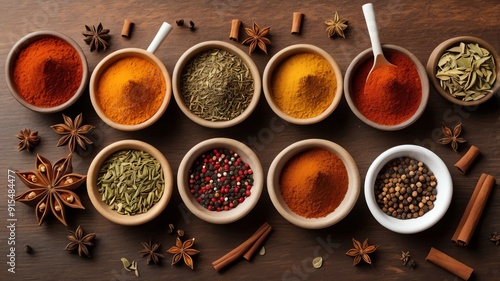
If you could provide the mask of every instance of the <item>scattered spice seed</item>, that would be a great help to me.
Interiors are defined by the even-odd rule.
[[[136,277],[139,277],[138,265],[136,261],[135,260],[131,262],[127,259],[125,258],[121,258],[121,261],[124,267],[127,271],[134,271]]]
[[[314,268],[318,269],[322,267],[323,261],[322,257],[317,257],[313,259],[312,264]]]
[[[175,228],[175,227],[171,222],[168,226],[169,230],[168,228],[168,233],[171,234],[174,232]]]
[[[263,256],[264,254],[265,256],[266,250],[264,246],[263,246],[262,246],[259,252],[259,255]]]
[[[175,21],[177,26],[182,26],[184,24],[184,20],[183,19],[179,19]]]
[[[214,149],[204,153],[194,161],[193,165],[190,170],[189,184],[190,192],[201,205],[211,211],[227,211],[236,207],[240,204],[244,202],[247,197],[251,196],[251,191],[253,184],[253,172],[250,166],[242,160],[242,159],[236,152],[226,149]]]
[[[408,262],[408,266],[412,269],[414,269],[416,267],[416,263],[415,260],[412,259]]]
[[[500,245],[500,234],[496,233],[498,232],[493,232],[490,236],[489,240],[496,244],[497,246]]]
[[[183,237],[185,233],[184,230],[180,229],[178,231],[177,229],[177,234],[179,237]]]
[[[17,147],[18,151],[21,151],[25,149],[29,151],[37,145],[39,144],[40,138],[37,131],[32,132],[29,128],[24,128],[26,129],[19,131],[21,132],[15,136],[20,140]]]
[[[188,28],[192,31],[196,30],[195,29],[195,25],[193,21],[189,21],[189,25]]]
[[[26,245],[25,247],[25,251],[27,254],[31,254],[33,253],[33,249],[30,245]]]
[[[461,132],[462,128],[462,124],[460,123],[454,127],[453,131],[448,127],[443,124],[442,125],[442,131],[445,136],[437,141],[440,143],[445,145],[451,143],[452,149],[456,152],[458,148],[458,143],[463,143],[467,141],[463,138],[459,136]]]

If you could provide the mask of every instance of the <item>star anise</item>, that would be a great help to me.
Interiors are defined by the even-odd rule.
[[[340,18],[338,12],[335,12],[334,17],[332,20],[328,20],[324,22],[327,26],[327,30],[326,28],[327,33],[330,38],[333,38],[335,34],[344,38],[345,38],[344,30],[348,27],[346,19]]]
[[[35,213],[40,226],[43,223],[46,217],[51,212],[61,222],[66,226],[65,215],[65,205],[72,208],[84,209],[78,196],[73,190],[79,187],[85,180],[86,176],[74,173],[70,173],[72,168],[71,163],[72,156],[70,154],[65,157],[61,158],[52,165],[50,161],[38,154],[35,163],[35,172],[16,172],[17,176],[29,189],[16,197],[16,200],[26,204],[32,205],[36,204]]]
[[[24,150],[25,148],[28,152],[29,151],[36,146],[39,142],[40,138],[37,131],[31,132],[30,128],[25,128],[24,130],[20,131],[21,132],[15,136],[20,140],[17,147],[18,151]]]
[[[176,245],[170,248],[167,252],[174,255],[172,259],[172,265],[176,264],[178,262],[183,258],[184,262],[188,266],[192,269],[194,269],[194,264],[191,256],[195,255],[199,253],[199,251],[192,248],[194,244],[195,240],[194,238],[189,239],[183,242],[181,241],[179,237],[177,237],[176,240]]]
[[[57,124],[50,127],[58,134],[63,135],[58,142],[56,146],[61,146],[67,144],[69,148],[70,152],[73,152],[77,143],[83,150],[86,150],[86,144],[92,144],[93,142],[88,138],[83,135],[92,131],[95,127],[91,125],[82,125],[82,113],[80,113],[75,119],[74,121],[66,115],[62,114],[64,120],[64,124]]]
[[[271,43],[269,39],[265,37],[269,32],[270,27],[267,27],[261,30],[258,25],[254,23],[252,28],[245,28],[246,34],[251,37],[249,37],[245,39],[241,44],[246,45],[250,44],[249,53],[250,54],[258,47],[267,54],[267,46],[265,45],[270,45]]]
[[[402,254],[400,259],[403,263],[403,265],[406,265],[410,260],[410,256],[411,256],[409,251],[406,252],[402,251]]]
[[[347,255],[353,257],[354,257],[353,264],[354,265],[356,265],[362,260],[369,264],[372,264],[369,254],[375,252],[379,246],[377,245],[368,245],[368,239],[365,240],[362,245],[359,241],[355,240],[357,239],[352,238],[354,248],[349,250],[346,254]]]
[[[142,257],[146,257],[146,261],[148,265],[152,262],[151,261],[155,264],[157,264],[161,261],[159,260],[164,258],[164,255],[161,254],[157,252],[161,244],[152,244],[150,239],[149,243],[144,242],[140,242],[143,247],[143,249],[138,253],[140,253]]]
[[[460,123],[454,127],[453,131],[449,128],[443,124],[442,125],[442,132],[446,136],[438,140],[439,143],[445,145],[451,143],[452,149],[456,152],[458,148],[458,143],[463,143],[467,141],[463,138],[459,136],[461,132],[462,126],[463,125]]]
[[[71,242],[67,244],[65,250],[72,252],[73,252],[78,249],[78,255],[81,256],[85,255],[90,258],[90,254],[88,248],[94,245],[93,241],[96,236],[96,234],[94,233],[90,233],[84,236],[84,232],[80,226],[79,225],[75,232],[71,231],[70,231],[67,236],[68,240]]]
[[[90,50],[91,52],[95,50],[99,52],[102,48],[102,50],[106,50],[109,44],[108,41],[110,39],[110,35],[108,33],[111,31],[108,29],[104,29],[101,23],[99,23],[98,27],[92,26],[92,28],[88,27],[90,26],[85,25],[86,31],[86,32],[81,33],[85,36],[84,40],[88,46],[89,44],[90,46]]]
[[[500,245],[500,234],[496,233],[498,232],[493,232],[490,236],[489,240],[495,243],[495,245]]]

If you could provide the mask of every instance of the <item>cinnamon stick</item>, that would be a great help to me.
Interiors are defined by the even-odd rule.
[[[231,28],[230,32],[229,39],[234,41],[238,41],[240,26],[242,22],[238,19],[233,19],[231,23]]]
[[[251,248],[267,230],[271,228],[271,227],[268,223],[264,223],[251,237],[234,249],[222,257],[212,263],[213,268],[218,272],[226,266],[230,264],[243,255]]]
[[[467,246],[472,236],[481,216],[490,193],[493,188],[495,184],[495,179],[493,176],[483,173],[480,177],[478,181],[471,197],[463,215],[459,224],[451,240],[457,245],[462,246]]]
[[[426,260],[431,262],[445,269],[459,277],[464,280],[468,280],[472,274],[474,269],[453,258],[442,252],[432,247],[431,247],[430,251],[426,259]]]
[[[479,149],[475,146],[471,146],[470,148],[464,156],[454,165],[458,170],[464,174],[466,173],[474,161],[480,153]]]
[[[299,34],[300,32],[303,15],[302,13],[298,12],[294,12],[293,15],[292,25],[291,34]]]
[[[127,39],[130,35],[130,32],[133,24],[131,20],[127,19],[125,19],[124,22],[121,33],[122,38],[123,37],[127,37]]]
[[[266,230],[258,239],[247,252],[243,255],[244,259],[249,260],[252,258],[256,251],[260,248],[262,244],[265,240],[271,231],[272,228],[269,226]]]

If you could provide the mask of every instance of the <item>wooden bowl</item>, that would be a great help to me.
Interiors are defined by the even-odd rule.
[[[7,85],[12,95],[20,104],[29,109],[36,112],[48,114],[62,111],[75,103],[86,89],[89,77],[88,64],[84,53],[79,45],[71,38],[61,33],[54,31],[36,31],[25,36],[16,43],[10,51],[7,57],[7,60],[5,68],[5,72]],[[82,78],[79,87],[72,97],[64,103],[53,107],[42,107],[36,106],[28,102],[18,93],[16,84],[14,81],[14,71],[15,65],[20,53],[32,43],[46,37],[51,37],[60,39],[66,42],[77,52],[82,64]]]
[[[430,80],[436,90],[442,97],[451,102],[463,106],[475,106],[483,103],[490,99],[494,95],[500,91],[500,56],[493,46],[482,39],[470,36],[459,36],[444,41],[435,48],[431,54],[428,60],[426,69]],[[461,43],[459,42],[479,44],[480,47],[487,49],[494,58],[496,69],[496,80],[492,88],[492,93],[485,96],[484,97],[474,101],[463,101],[460,99],[453,97],[450,93],[443,89],[438,78],[436,76],[438,68],[438,63],[442,55],[450,48]]]
[[[342,99],[343,89],[343,81],[342,72],[336,61],[334,60],[332,56],[322,49],[313,45],[305,44],[296,44],[283,49],[274,55],[267,64],[263,74],[263,88],[265,97],[269,105],[275,114],[276,114],[281,118],[290,123],[301,125],[315,124],[325,119],[332,114]],[[272,80],[275,69],[284,61],[291,56],[299,53],[310,53],[318,55],[324,58],[331,66],[335,74],[337,86],[334,98],[331,103],[324,112],[314,117],[308,118],[299,118],[293,117],[282,111],[277,105],[273,98],[272,91]]]
[[[138,140],[122,140],[109,145],[99,152],[93,160],[89,168],[87,176],[87,190],[90,200],[97,211],[103,216],[114,223],[122,225],[130,226],[143,224],[150,221],[159,215],[165,208],[171,197],[173,189],[173,174],[169,163],[165,157],[160,151],[149,144]],[[114,153],[123,150],[138,150],[147,152],[157,160],[161,165],[164,177],[165,183],[163,194],[159,201],[150,208],[147,212],[134,215],[123,215],[114,210],[102,200],[102,196],[98,189],[97,181],[101,167],[108,157]]]

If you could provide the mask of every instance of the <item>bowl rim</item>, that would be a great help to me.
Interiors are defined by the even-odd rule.
[[[157,149],[151,145],[142,141],[130,139],[125,139],[110,144],[103,149],[95,156],[90,165],[88,171],[86,183],[87,187],[87,191],[92,204],[99,213],[110,221],[120,225],[133,226],[146,223],[158,216],[164,210],[171,198],[173,190],[173,182],[174,176],[170,164],[164,155]],[[126,149],[139,150],[147,152],[157,159],[160,163],[164,174],[165,184],[163,195],[160,200],[145,213],[131,216],[127,215],[120,215],[101,200],[101,194],[98,192],[96,183],[100,168],[103,162],[113,153]]]
[[[363,115],[357,108],[354,101],[351,96],[351,81],[357,68],[360,64],[373,57],[373,52],[371,47],[362,51],[353,59],[346,70],[344,88],[346,100],[352,112],[362,121],[366,124],[374,128],[385,131],[394,131],[403,129],[408,127],[417,121],[424,112],[428,102],[429,96],[429,81],[427,77],[427,73],[425,68],[415,55],[405,48],[395,45],[387,44],[383,44],[381,48],[398,51],[409,57],[415,65],[420,75],[422,90],[422,98],[419,106],[413,116],[400,124],[392,125],[382,125],[370,120]]]
[[[18,40],[8,53],[5,68],[5,74],[7,85],[13,97],[23,106],[35,112],[47,114],[60,112],[74,104],[82,95],[86,88],[89,80],[89,72],[87,59],[81,47],[70,37],[60,32],[49,30],[40,30],[28,34]],[[66,42],[77,52],[82,64],[82,77],[80,85],[76,92],[69,100],[64,103],[54,107],[38,107],[28,102],[21,97],[17,91],[13,78],[12,72],[20,52],[33,43],[45,37],[51,37],[60,39]]]
[[[180,163],[177,175],[177,182],[178,190],[182,200],[188,209],[197,217],[207,222],[215,224],[226,224],[234,222],[246,216],[255,206],[258,202],[262,193],[264,182],[264,172],[260,161],[256,154],[247,146],[243,143],[233,139],[227,138],[212,138],[201,142],[192,147],[185,155]],[[189,191],[187,181],[189,177],[189,171],[195,159],[205,152],[215,148],[227,148],[233,150],[238,153],[245,163],[248,163],[253,171],[254,181],[251,191],[251,196],[246,198],[244,202],[236,207],[228,211],[210,211],[205,208],[195,200],[193,195]]]
[[[333,113],[341,101],[343,93],[343,78],[341,69],[335,59],[327,52],[323,49],[314,45],[308,44],[295,44],[284,48],[274,55],[267,63],[263,75],[263,89],[265,98],[274,113],[284,120],[290,123],[300,125],[308,125],[317,123],[324,120]],[[281,63],[292,55],[298,54],[299,53],[311,53],[319,55],[327,60],[335,73],[337,87],[334,98],[326,110],[317,116],[310,118],[295,118],[283,112],[276,104],[272,96],[271,85],[272,76],[274,71]]]
[[[403,234],[411,234],[423,231],[435,225],[446,213],[450,205],[453,195],[453,184],[451,175],[446,165],[441,158],[429,149],[420,146],[407,144],[405,145],[399,145],[388,149],[382,153],[373,161],[368,170],[365,179],[364,187],[365,201],[373,217],[383,226],[391,231]],[[376,202],[374,191],[374,184],[377,175],[384,165],[389,161],[399,157],[410,157],[424,163],[434,174],[438,181],[437,189],[438,193],[433,209],[427,212],[424,216],[405,220],[395,218],[384,213],[380,208]]]
[[[172,77],[172,83],[173,95],[179,108],[192,121],[204,127],[218,129],[232,127],[242,122],[248,118],[255,109],[259,101],[262,89],[261,78],[259,70],[252,58],[246,53],[232,44],[223,41],[213,40],[209,40],[193,45],[182,54],[175,65]],[[251,101],[245,110],[238,116],[230,120],[224,121],[219,121],[215,122],[204,119],[191,112],[187,106],[184,103],[180,88],[180,84],[182,72],[187,63],[194,57],[202,52],[211,49],[222,49],[239,57],[249,69],[254,81],[254,92]]]
[[[336,143],[323,139],[306,139],[291,144],[280,152],[273,160],[268,171],[267,182],[268,193],[273,204],[277,211],[289,222],[299,227],[307,229],[322,229],[333,225],[339,222],[347,216],[354,207],[358,199],[361,188],[360,174],[354,158],[350,155],[348,151]],[[313,148],[321,148],[326,149],[336,154],[343,162],[346,167],[348,174],[349,181],[348,190],[343,200],[336,210],[325,217],[319,218],[306,218],[294,213],[287,205],[284,201],[279,190],[279,178],[282,170],[288,161],[294,156],[301,152],[308,150]]]
[[[475,106],[484,103],[493,97],[496,93],[500,91],[500,82],[498,82],[500,75],[500,56],[494,47],[486,41],[480,38],[472,36],[456,36],[448,39],[442,42],[434,49],[429,57],[426,68],[429,78],[434,88],[442,97],[451,102],[463,106]],[[442,88],[438,80],[435,76],[437,67],[437,63],[442,55],[446,50],[460,42],[471,43],[476,43],[485,48],[492,54],[495,61],[495,64],[497,76],[495,83],[492,88],[492,93],[476,101],[463,101],[452,96]]]
[[[123,48],[107,55],[97,65],[92,73],[89,84],[89,93],[91,102],[94,109],[101,120],[102,120],[111,127],[123,131],[136,131],[144,129],[150,126],[161,118],[165,112],[169,104],[171,99],[172,85],[170,75],[166,67],[160,59],[154,54],[143,49],[137,48]],[[143,122],[135,125],[121,124],[114,121],[107,117],[97,102],[96,94],[96,88],[101,74],[108,69],[111,64],[126,57],[138,57],[149,61],[159,68],[162,73],[165,83],[166,88],[165,92],[165,96],[162,103],[157,111],[150,118]]]

